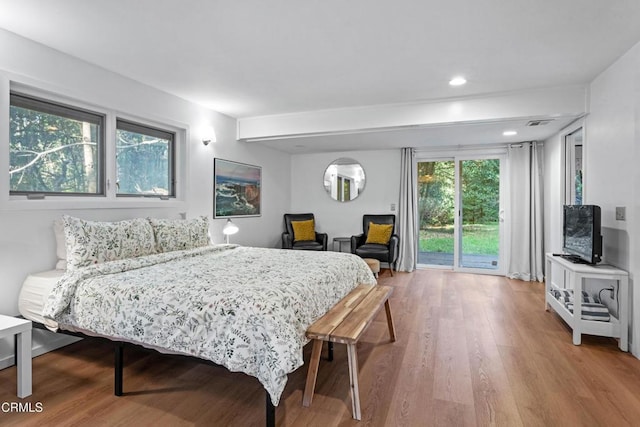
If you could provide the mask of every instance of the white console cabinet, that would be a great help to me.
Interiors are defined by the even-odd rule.
[[[573,345],[581,345],[581,334],[604,336],[618,338],[620,351],[628,351],[628,325],[629,321],[628,300],[628,273],[611,265],[601,264],[591,265],[574,263],[558,256],[548,253],[546,257],[545,308],[548,312],[549,307],[554,309],[573,330]],[[581,295],[586,279],[600,279],[617,281],[617,294],[619,311],[616,318],[612,314],[609,322],[587,320],[581,319],[582,307],[582,298],[576,297]],[[574,299],[573,314],[559,301],[552,294],[552,289],[564,289],[573,289]],[[563,272],[564,275],[561,286],[554,282],[554,273]]]

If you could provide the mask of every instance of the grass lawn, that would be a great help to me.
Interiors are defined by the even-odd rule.
[[[463,225],[463,236],[462,249],[463,253],[468,254],[498,255],[499,245],[499,232],[497,223],[483,224]],[[453,226],[447,226],[443,227],[430,227],[420,230],[419,252],[432,252],[453,253],[454,247],[454,239]]]

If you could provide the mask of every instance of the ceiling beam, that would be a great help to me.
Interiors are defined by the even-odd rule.
[[[441,125],[451,125],[469,123],[486,123],[523,118],[557,118],[580,115],[586,113],[586,86],[579,85],[510,93],[487,96],[417,103],[382,105],[263,116],[238,119],[237,139],[245,141],[256,141],[297,137],[342,134]]]

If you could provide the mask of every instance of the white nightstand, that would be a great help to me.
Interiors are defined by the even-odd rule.
[[[31,352],[32,342],[32,322],[28,320],[18,318],[4,315],[0,315],[0,339],[11,336],[16,336],[17,340],[16,350],[17,372],[17,397],[22,398],[29,397],[32,393],[32,356]]]

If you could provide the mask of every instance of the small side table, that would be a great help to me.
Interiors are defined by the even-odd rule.
[[[347,243],[349,244],[349,248],[348,252],[352,251],[350,247],[351,237],[334,237],[333,240],[333,249],[335,252],[335,247],[337,242],[338,244],[338,251],[342,253],[342,247],[343,243]]]
[[[16,345],[17,383],[17,397],[22,398],[29,397],[32,393],[32,355],[31,351],[32,345],[32,322],[28,320],[18,318],[4,315],[0,315],[0,339],[11,336],[16,336]]]

